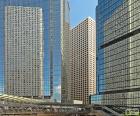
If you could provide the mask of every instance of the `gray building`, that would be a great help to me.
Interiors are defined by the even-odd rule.
[[[24,96],[28,97],[30,96],[35,97],[39,97],[43,96],[43,47],[43,24],[42,9],[37,7],[32,7],[12,6],[6,6],[5,9],[5,93],[7,94],[19,96]]]

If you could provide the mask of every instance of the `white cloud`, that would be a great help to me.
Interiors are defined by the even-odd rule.
[[[59,94],[61,94],[61,85],[59,85],[55,87],[55,91]]]

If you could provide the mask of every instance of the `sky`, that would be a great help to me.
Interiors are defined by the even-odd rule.
[[[71,27],[73,27],[77,25],[82,21],[88,17],[89,16],[93,18],[94,20],[95,18],[95,11],[97,4],[98,0],[69,0],[70,4],[70,15],[71,21],[70,19],[71,23],[70,21],[71,25]]]

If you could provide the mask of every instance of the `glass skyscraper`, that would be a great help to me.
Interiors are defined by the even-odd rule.
[[[68,1],[65,1],[64,6],[66,7],[63,7],[65,12],[63,15],[63,16],[65,19],[63,23],[64,28],[65,28],[63,36],[64,39],[62,39],[62,62],[63,60],[62,65],[62,74],[61,78],[62,76],[61,81],[61,102],[64,103],[66,98],[68,97],[68,91],[70,91],[68,87],[70,79],[69,80],[70,69],[69,64],[70,56],[69,58],[70,50],[69,52],[70,48],[69,50],[70,46],[70,22],[69,24],[70,20],[70,14],[69,16],[70,7]]]
[[[138,0],[98,0],[98,4],[96,12],[97,14],[96,23],[97,21],[97,95],[92,96],[91,98],[91,102],[104,105],[123,106],[137,107],[140,103],[140,79],[139,75],[140,71],[139,63],[140,57],[140,48],[139,50],[140,42],[140,7],[140,1]]]
[[[1,39],[0,46],[0,55],[1,53],[0,60],[0,92],[3,93],[8,93],[6,92],[7,80],[6,75],[8,75],[8,70],[6,66],[6,60],[7,58],[10,63],[8,67],[9,67],[13,64],[14,68],[17,67],[17,68],[21,67],[18,63],[22,61],[23,60],[17,60],[19,56],[21,59],[25,57],[30,57],[30,52],[27,53],[27,50],[23,50],[28,54],[24,55],[19,55],[23,53],[21,53],[20,47],[17,47],[16,44],[18,42],[22,44],[22,42],[21,41],[25,39],[27,39],[26,43],[23,44],[27,45],[25,44],[33,45],[32,41],[28,42],[30,41],[27,40],[32,38],[38,42],[34,44],[35,46],[42,37],[42,41],[39,45],[43,48],[39,49],[42,53],[41,59],[34,59],[30,60],[30,64],[34,64],[36,66],[36,70],[42,66],[41,70],[42,79],[40,79],[42,87],[42,95],[45,96],[51,96],[53,100],[54,99],[60,100],[61,96],[60,94],[61,84],[61,77],[64,72],[60,73],[63,69],[62,65],[63,63],[63,53],[64,55],[63,46],[65,45],[64,41],[66,37],[69,37],[69,28],[67,28],[66,24],[69,25],[69,14],[68,1],[66,0],[0,0],[0,41]],[[8,80],[14,80],[16,85],[17,84],[18,85],[23,84],[24,78],[22,82],[22,77],[23,77],[27,80],[28,84],[28,86],[32,86],[32,82],[35,81],[35,76],[36,71],[31,74],[28,75],[27,72],[33,70],[34,66],[29,68],[30,69],[26,68],[27,65],[23,64],[26,66],[24,67],[27,71],[21,70],[15,73],[14,70],[12,74],[8,76]],[[10,45],[12,50],[15,44],[16,48],[11,53],[9,50],[7,53],[11,54],[15,54],[16,53],[14,56],[16,60],[10,59],[9,55],[7,54],[6,53],[6,44]],[[6,43],[6,37],[9,37],[9,42],[12,42],[12,38],[17,38],[13,40],[13,43],[9,44],[8,42]],[[15,24],[11,22],[11,24],[9,27],[10,21],[10,17],[13,22],[14,22],[14,20],[18,22]],[[16,94],[13,95],[17,95],[21,96],[18,91],[20,91],[20,89],[18,89]],[[20,82],[17,79],[16,81],[13,79],[17,76],[19,78]],[[37,62],[40,64],[39,62],[42,62],[42,65],[38,65]],[[8,16],[8,20],[6,22],[6,16]],[[28,76],[30,78],[31,82],[29,82]],[[33,86],[40,86],[36,83],[34,84],[37,84]],[[15,86],[12,86],[13,90],[15,89]],[[24,84],[22,90],[23,92],[24,90]],[[10,8],[14,8],[13,9],[9,11]],[[13,34],[12,36],[12,30],[15,35]],[[64,35],[66,31],[67,35]],[[39,53],[35,54],[39,56]],[[22,40],[20,40],[15,40],[18,39],[18,38]],[[38,51],[34,51],[32,52],[36,52]],[[15,33],[14,31],[15,28]],[[20,61],[18,62],[15,61]]]

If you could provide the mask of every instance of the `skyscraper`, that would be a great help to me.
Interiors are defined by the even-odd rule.
[[[61,95],[57,88],[61,86],[61,79],[62,73],[60,72],[64,69],[62,68],[63,58],[63,48],[65,37],[65,32],[69,31],[65,24],[69,25],[69,11],[68,5],[68,0],[0,0],[0,33],[1,47],[0,54],[1,52],[0,61],[0,66],[1,72],[0,79],[1,85],[0,83],[1,92],[5,92],[11,94],[22,96],[21,91],[28,93],[24,89],[28,91],[32,90],[32,92],[26,96],[32,96],[41,95],[46,96],[50,96],[54,99],[60,100]],[[12,89],[10,93],[8,92],[7,88]],[[17,83],[13,87],[12,83]],[[6,66],[7,62],[9,64],[7,68]],[[23,85],[28,85],[26,87]],[[28,86],[30,88],[27,90]],[[42,90],[40,92],[37,90]],[[9,85],[6,83],[9,82]],[[12,88],[8,87],[11,86]],[[8,49],[8,51],[5,50]],[[26,60],[26,62],[23,61]]]
[[[70,56],[69,58],[70,53],[69,55],[70,51],[69,52],[70,48],[69,50],[70,46],[70,30],[69,32],[70,28],[70,23],[69,25],[70,20],[69,11],[70,11],[70,7],[68,3],[69,2],[65,2],[65,7],[63,7],[65,12],[63,15],[64,15],[65,19],[64,23],[63,24],[63,25],[65,29],[64,36],[63,34],[64,38],[63,36],[64,39],[62,41],[63,45],[62,43],[62,61],[63,59],[62,66],[62,74],[61,78],[62,76],[61,83],[61,102],[63,103],[65,102],[65,98],[66,99],[69,97],[68,92],[70,89],[69,87],[68,89],[68,84],[71,84],[69,83],[70,79],[69,80],[70,70],[69,64]]]
[[[106,3],[101,0],[99,0],[97,8],[97,46],[98,50],[97,57],[97,74],[98,90],[97,88],[98,93],[98,97],[97,96],[93,97],[93,101],[95,100],[94,98],[99,98],[100,103],[105,105],[124,106],[137,107],[140,103],[140,91],[139,87],[140,83],[139,73],[140,73],[139,63],[140,57],[139,50],[140,40],[139,42],[140,28],[140,12],[139,14],[140,6],[140,1],[134,0],[123,0],[111,1],[107,0]]]
[[[39,96],[43,96],[43,23],[42,10],[41,8],[33,7],[12,6],[6,6],[5,9],[5,61],[5,93],[7,94],[21,96],[28,96],[26,97],[32,96],[34,97]]]
[[[91,18],[89,17],[83,21],[71,30],[70,49],[70,53],[69,57],[70,61],[69,60],[70,70],[70,77],[67,86],[68,90],[68,95],[67,102],[71,101],[78,100],[83,102],[83,104],[88,104],[89,102],[89,96],[93,94],[95,94],[96,90],[96,30],[95,21]]]

